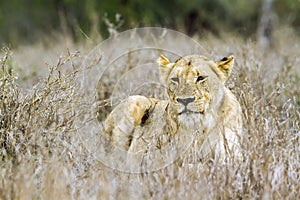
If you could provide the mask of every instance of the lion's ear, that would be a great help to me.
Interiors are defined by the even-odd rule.
[[[232,55],[228,57],[225,57],[219,61],[216,62],[217,67],[220,73],[221,77],[220,77],[223,82],[224,82],[228,79],[231,74],[234,62],[234,56]]]
[[[161,56],[157,59],[157,63],[161,66],[166,66],[171,63],[170,62],[168,59],[169,58],[167,58],[163,55],[159,55]]]
[[[167,79],[169,75],[175,64],[175,63],[170,62],[165,56],[161,55],[160,56],[157,60],[158,65],[159,63],[160,69],[160,75],[162,80],[165,84],[167,83]]]

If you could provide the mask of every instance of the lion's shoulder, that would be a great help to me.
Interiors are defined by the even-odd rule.
[[[131,123],[131,126],[135,126],[141,124],[143,124],[146,119],[149,112],[155,108],[156,104],[160,101],[158,100],[153,98],[149,98],[144,96],[138,95],[133,95],[135,96],[130,96],[117,105],[106,119],[106,123],[109,127],[110,126],[115,123],[122,122],[121,118],[126,118],[126,124],[123,125],[127,125],[127,123]]]
[[[176,133],[176,129],[178,126],[176,119],[171,117],[169,108],[169,102],[165,100],[159,100],[154,98],[150,98],[143,96],[137,95],[129,96],[129,97],[123,101],[116,107],[113,110],[107,118],[104,124],[104,133],[109,139],[111,144],[125,150],[130,151],[141,151],[152,143],[152,146],[157,146],[154,141],[156,140],[167,132],[170,131],[169,133]],[[164,143],[160,138],[160,144]]]
[[[153,119],[152,115],[164,115],[165,112],[168,105],[168,101],[151,98],[139,95],[130,96],[117,105],[106,119],[105,124],[107,126],[116,126],[121,127],[125,129],[125,127],[130,127],[143,126],[150,123],[148,122]]]

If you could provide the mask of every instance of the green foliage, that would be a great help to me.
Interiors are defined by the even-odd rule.
[[[285,22],[290,24],[297,29],[298,33],[300,30],[300,1],[298,0],[287,0],[283,1],[279,0],[274,0],[274,8],[278,14],[279,17],[281,21]]]
[[[202,33],[206,31],[212,32],[216,34],[221,30],[237,32],[245,36],[249,36],[255,33],[261,12],[262,0],[245,1],[233,0],[224,1],[220,0],[189,0],[191,1],[177,0],[173,1],[169,0],[162,1],[158,0],[153,0],[149,1],[143,0],[89,0],[85,1],[67,0],[44,1],[36,0],[18,1],[20,0],[2,1],[0,3],[0,43],[6,42],[14,44],[24,40],[31,42],[37,41],[40,37],[56,31],[70,34],[75,39],[82,37],[82,32],[88,35],[93,31],[100,32],[104,38],[109,36],[108,26],[104,18],[115,24],[117,14],[121,15],[123,20],[122,27],[118,27],[119,30],[143,26],[161,26],[183,30],[192,35],[196,33]],[[299,29],[300,25],[300,2],[297,0],[285,0],[287,1],[274,0],[274,10],[282,23],[288,23]]]

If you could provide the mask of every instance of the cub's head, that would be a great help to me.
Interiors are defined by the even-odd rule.
[[[165,56],[161,55],[158,60],[158,64],[160,65],[160,74],[162,81],[167,87],[167,91],[171,102],[177,111],[179,115],[196,114],[205,114],[210,107],[213,107],[220,103],[223,99],[224,93],[224,83],[230,75],[234,60],[233,56],[228,57],[216,62],[210,60],[204,56],[196,55],[186,56],[179,59],[174,63],[169,61]]]

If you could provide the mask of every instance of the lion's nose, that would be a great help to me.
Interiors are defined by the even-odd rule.
[[[195,97],[191,97],[193,98],[179,98],[175,99],[178,100],[176,101],[186,106],[190,103],[194,101],[195,101]]]

